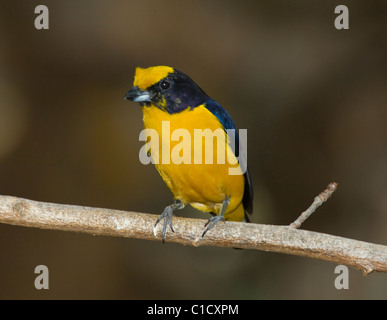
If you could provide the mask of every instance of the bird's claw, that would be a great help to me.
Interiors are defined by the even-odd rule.
[[[154,233],[156,236],[156,227],[159,222],[163,219],[164,219],[163,227],[162,232],[162,242],[165,243],[165,237],[168,224],[173,233],[174,231],[172,224],[172,219],[173,213],[175,210],[179,210],[183,208],[184,204],[179,200],[175,200],[173,204],[166,207],[163,212],[158,218],[155,224],[154,229]]]
[[[167,226],[169,225],[170,228],[172,232],[174,232],[173,225],[172,227],[172,222],[173,210],[171,206],[169,206],[165,208],[163,212],[158,218],[155,224],[154,229],[155,229],[159,222],[163,219],[164,219],[163,227],[162,232],[162,242],[165,243],[165,241]]]
[[[225,221],[224,216],[222,215],[217,215],[212,217],[205,223],[205,227],[206,227],[202,234],[202,237],[204,237],[204,236],[217,222],[221,221]]]

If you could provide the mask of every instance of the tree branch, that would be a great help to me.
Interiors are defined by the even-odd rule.
[[[290,227],[297,228],[299,228],[303,222],[310,217],[311,214],[320,206],[330,198],[337,188],[338,184],[335,182],[329,184],[325,190],[317,196],[315,197],[314,201],[311,206],[300,215],[294,222],[290,224]]]
[[[175,232],[168,231],[166,241],[195,246],[208,246],[229,247],[261,250],[303,256],[328,261],[353,267],[367,274],[373,271],[387,272],[387,246],[363,242],[331,235],[297,229],[287,226],[264,225],[249,223],[231,222],[219,223],[202,238],[204,220],[174,217],[173,224]],[[150,214],[68,205],[39,202],[10,196],[0,196],[0,223],[46,229],[81,232],[97,235],[113,236],[161,241],[161,227],[156,229],[155,235],[153,229],[157,216]]]

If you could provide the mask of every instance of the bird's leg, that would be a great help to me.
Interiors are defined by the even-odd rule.
[[[207,232],[209,230],[219,221],[225,221],[224,216],[226,210],[230,202],[230,199],[227,195],[224,201],[223,201],[221,210],[219,214],[212,217],[206,222],[205,227],[206,227],[202,234],[202,237],[205,237],[204,236]]]
[[[172,225],[172,220],[173,212],[180,209],[184,208],[185,205],[179,200],[175,200],[174,203],[166,207],[163,212],[158,218],[155,224],[154,229],[155,229],[158,223],[163,219],[164,219],[164,221],[162,233],[162,242],[165,243],[165,239],[167,226],[168,224],[173,233],[174,231]]]

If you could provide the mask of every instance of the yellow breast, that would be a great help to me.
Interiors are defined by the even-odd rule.
[[[150,139],[147,143],[158,171],[176,198],[185,204],[189,204],[202,211],[219,213],[222,203],[227,195],[231,199],[225,215],[226,220],[243,220],[243,206],[240,210],[244,189],[244,179],[234,154],[227,141],[227,136],[218,119],[202,105],[193,109],[189,108],[179,113],[170,114],[154,106],[143,106],[142,110],[145,129],[154,129],[160,139]],[[239,216],[228,219],[227,215],[234,211],[233,216],[237,207]],[[230,169],[240,171],[240,175],[230,174]]]

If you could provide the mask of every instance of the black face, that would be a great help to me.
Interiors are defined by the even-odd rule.
[[[158,107],[170,113],[175,113],[183,110],[189,107],[192,109],[206,102],[209,98],[205,92],[185,74],[175,69],[175,72],[169,75],[148,89],[151,94],[152,103]]]

